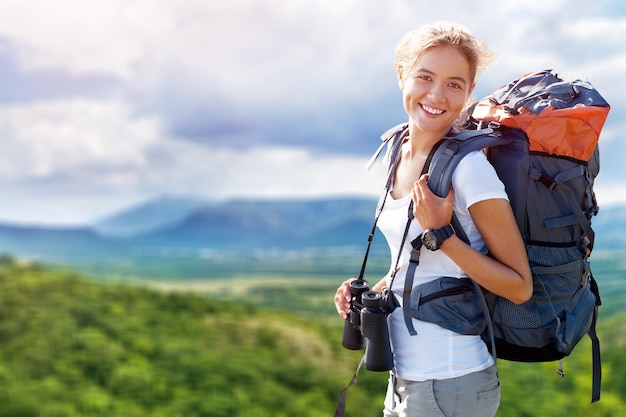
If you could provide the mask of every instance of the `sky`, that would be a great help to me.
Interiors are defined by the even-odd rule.
[[[522,2],[495,0],[441,0],[434,2],[405,0],[0,0],[0,222],[57,225],[84,225],[158,196],[190,196],[216,200],[230,198],[305,198],[335,196],[377,196],[384,174],[381,165],[366,173],[364,166],[379,144],[379,134],[406,119],[393,65],[393,48],[404,33],[432,20],[450,20],[462,23],[499,55],[493,65],[480,75],[474,95],[480,99],[510,81],[530,71],[553,69],[564,76],[587,78],[613,107],[600,138],[601,170],[594,186],[601,206],[626,203],[625,160],[626,97],[626,2],[619,0],[526,0]]]

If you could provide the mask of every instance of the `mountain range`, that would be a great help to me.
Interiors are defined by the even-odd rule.
[[[364,248],[371,229],[377,200],[366,198],[336,198],[301,200],[233,200],[217,202],[190,198],[161,197],[113,214],[88,225],[70,228],[0,224],[0,251],[18,256],[43,260],[74,260],[116,258],[128,256],[137,253],[184,250],[189,251],[207,250],[237,252],[256,250],[286,251],[312,249]],[[592,222],[596,235],[596,248],[613,249],[626,247],[626,206],[613,206],[601,210]],[[374,246],[386,250],[383,237],[378,237]]]
[[[76,260],[127,256],[132,253],[161,252],[165,250],[184,250],[188,251],[207,250],[235,252],[248,251],[252,249],[287,251],[314,248],[364,247],[371,228],[377,200],[364,198],[300,200],[236,200],[213,202],[188,198],[164,197],[152,200],[104,218],[83,227],[67,228],[0,224],[0,252],[37,259]]]

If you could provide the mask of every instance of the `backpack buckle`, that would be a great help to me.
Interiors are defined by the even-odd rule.
[[[557,184],[554,180],[544,173],[541,173],[541,174],[538,179],[539,183],[540,182],[549,189],[551,190],[555,188]]]

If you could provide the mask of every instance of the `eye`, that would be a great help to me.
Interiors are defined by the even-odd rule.
[[[455,82],[450,82],[448,85],[453,88],[462,90],[463,88],[464,87],[460,84]]]
[[[420,74],[422,75],[416,75],[416,78],[423,81],[430,81],[433,79],[428,75]]]

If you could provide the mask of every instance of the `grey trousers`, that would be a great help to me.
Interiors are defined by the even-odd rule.
[[[383,414],[384,417],[490,417],[495,416],[500,402],[500,388],[496,366],[494,365],[484,370],[468,374],[461,377],[441,380],[411,381],[391,376],[388,387]]]

